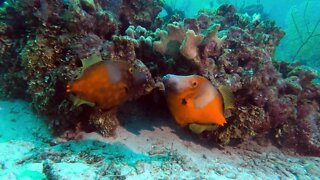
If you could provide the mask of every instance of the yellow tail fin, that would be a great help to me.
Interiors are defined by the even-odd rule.
[[[232,92],[231,89],[223,85],[222,84],[219,88],[218,87],[219,91],[222,96],[224,104],[224,109],[230,109],[234,108],[234,97]]]

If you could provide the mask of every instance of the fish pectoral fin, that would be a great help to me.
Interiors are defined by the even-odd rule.
[[[73,105],[78,107],[79,106],[85,104],[90,106],[93,107],[95,106],[95,103],[90,102],[82,99],[76,96],[75,96],[71,97],[71,98],[73,102]]]
[[[217,129],[218,126],[214,125],[207,125],[201,124],[191,123],[193,124],[189,124],[189,129],[193,132],[197,134],[200,134],[205,131],[212,131],[216,129]]]
[[[185,97],[187,98],[184,98],[181,100],[181,104],[185,106],[193,108],[194,106],[191,98]]]
[[[224,105],[224,109],[230,109],[234,108],[234,97],[232,92],[231,89],[223,85],[222,85],[218,88],[223,100]]]

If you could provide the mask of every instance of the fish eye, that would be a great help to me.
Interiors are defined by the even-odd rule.
[[[195,81],[192,82],[192,87],[195,87],[199,84]]]
[[[128,70],[128,71],[131,75],[133,72],[133,68],[131,66]]]

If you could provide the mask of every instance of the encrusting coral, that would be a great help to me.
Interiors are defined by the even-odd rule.
[[[91,1],[87,0],[71,1],[22,0],[17,2],[9,1],[0,9],[0,68],[1,98],[22,98],[31,102],[37,113],[48,117],[50,125],[57,134],[80,125],[85,130],[95,130],[106,136],[114,135],[115,128],[120,124],[114,113],[95,107],[86,106],[74,107],[66,90],[67,83],[78,78],[82,69],[81,60],[90,59],[94,53],[103,61],[125,61],[147,77],[147,82],[131,99],[136,99],[151,92],[155,92],[161,83],[162,76],[169,74],[189,75],[196,74],[206,77],[216,88],[223,84],[231,89],[235,97],[235,108],[224,112],[227,122],[223,127],[219,127],[212,131],[206,131],[199,135],[203,139],[209,139],[208,143],[235,144],[254,137],[261,145],[272,142],[280,146],[293,149],[299,153],[311,155],[320,155],[320,124],[319,120],[320,86],[312,81],[318,76],[312,69],[290,63],[274,61],[274,51],[284,34],[273,22],[253,16],[237,13],[233,5],[222,5],[215,11],[201,10],[196,17],[184,19],[166,16],[167,22],[156,17],[164,3],[158,1],[113,1]],[[180,22],[172,22],[173,18]],[[149,101],[142,103],[153,103]]]
[[[123,0],[121,5],[120,8],[116,14],[118,14],[120,20],[123,26],[123,28],[125,28],[130,25],[132,25],[136,26],[140,25],[147,28],[151,28],[154,21],[157,16],[160,12],[164,4],[163,1],[159,0]]]
[[[217,38],[217,33],[220,27],[219,25],[213,25],[203,30],[205,33],[204,35],[198,33],[196,34],[194,30],[190,29],[186,29],[190,26],[186,23],[178,23],[177,25],[173,24],[167,24],[167,31],[160,30],[159,34],[160,38],[160,41],[155,41],[153,45],[154,49],[161,54],[173,56],[175,58],[181,58],[181,56],[176,55],[179,53],[186,59],[199,66],[201,65],[201,55],[208,53],[215,53],[219,54],[219,53],[223,39]],[[197,24],[196,20],[192,21],[190,19],[188,20]],[[207,53],[203,53],[204,50]]]

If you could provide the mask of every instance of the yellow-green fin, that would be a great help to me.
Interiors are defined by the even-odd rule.
[[[206,130],[208,125],[204,125],[196,124],[192,123],[194,124],[189,124],[189,129],[193,132],[197,134],[201,134],[202,132]]]
[[[216,130],[219,126],[220,125],[216,125],[212,124],[213,125],[206,125],[208,126],[206,130],[207,131],[212,131]]]
[[[189,124],[189,129],[193,132],[197,134],[200,134],[205,131],[212,131],[216,129],[217,129],[218,126],[214,125],[205,125],[193,123],[191,124]]]
[[[80,97],[74,96],[70,97],[72,98],[73,104],[73,105],[78,107],[79,106],[83,104],[90,105],[88,106],[94,107],[95,105],[96,104],[91,102],[78,98]]]
[[[82,64],[82,72],[86,69],[92,65],[97,63],[101,61],[102,61],[102,57],[101,57],[100,53],[93,53],[93,54],[81,60]]]
[[[231,89],[223,85],[222,84],[219,88],[218,87],[219,91],[222,96],[224,104],[224,109],[230,109],[234,108],[234,97],[232,92]]]

